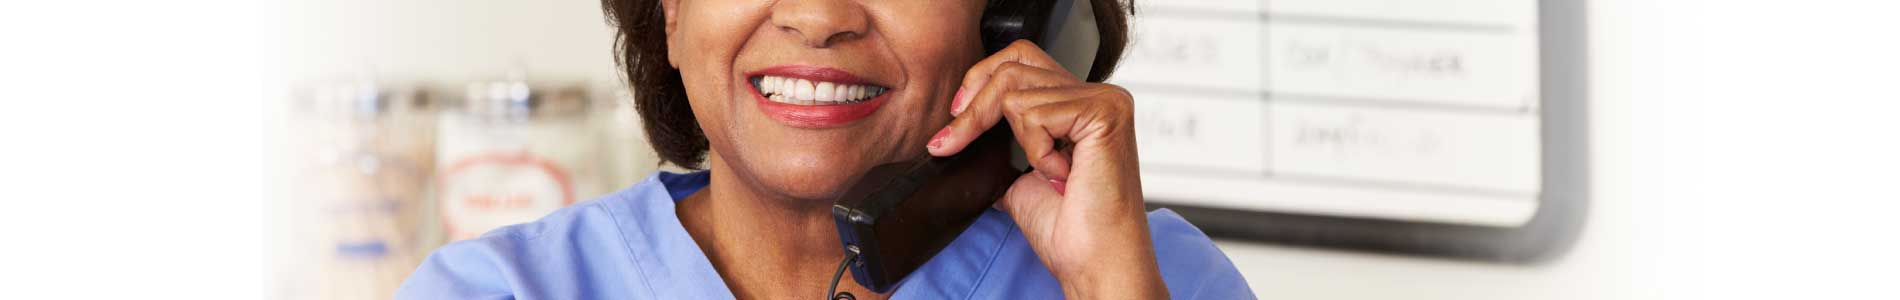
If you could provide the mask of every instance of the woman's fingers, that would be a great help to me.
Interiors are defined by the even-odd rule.
[[[1070,160],[1059,141],[1074,140],[1078,135],[1074,124],[1079,117],[1096,118],[1102,114],[1089,111],[1101,109],[1087,103],[1067,103],[1079,99],[1093,99],[1104,95],[1104,91],[1121,91],[1111,85],[1091,84],[1075,78],[1033,43],[1018,41],[979,62],[968,71],[952,105],[953,121],[933,137],[929,144],[929,152],[935,156],[948,156],[959,152],[977,137],[1005,118],[1012,121],[1010,126],[1031,165],[1060,192],[1070,170]],[[1108,99],[1128,99],[1123,91],[1121,96]]]
[[[1017,93],[1027,98],[1034,97],[1072,99],[1084,99],[1072,101],[1055,101],[1031,107],[1013,108],[1010,120],[1018,141],[1022,145],[1025,155],[1041,175],[1059,184],[1069,179],[1073,159],[1067,149],[1058,145],[1057,141],[1094,142],[1099,144],[1113,132],[1119,124],[1127,124],[1129,120],[1112,119],[1125,115],[1129,105],[1123,105],[1127,97],[1115,94],[1124,92],[1114,86],[1102,84],[1091,84],[1079,87],[1022,91]]]
[[[1060,189],[1069,177],[1072,160],[1064,141],[1094,141],[1110,135],[1115,128],[1132,120],[1118,119],[1133,107],[1126,92],[1115,86],[1103,84],[1085,84],[1073,86],[1011,90],[1006,94],[1009,100],[999,101],[997,106],[983,106],[984,111],[974,111],[953,121],[946,129],[955,134],[945,134],[939,148],[932,148],[933,154],[948,155],[966,145],[969,140],[994,125],[994,121],[981,118],[1007,118],[1017,142],[1022,148],[1029,163],[1042,176]]]
[[[1069,157],[1057,147],[1057,141],[1067,138],[1078,111],[1086,109],[1088,105],[1086,101],[1066,101],[1042,105],[1017,113],[1018,117],[1010,119],[1018,143],[1022,146],[1025,156],[1038,173],[1055,184],[1065,183],[1069,176],[1071,163]]]
[[[1072,85],[1082,83],[1069,74],[1055,61],[1033,43],[1019,39],[1007,47],[973,65],[967,72],[952,104],[952,114],[955,118],[950,125],[940,130],[928,144],[928,151],[935,156],[948,156],[959,152],[971,141],[1005,117],[1001,107],[1005,101],[1014,98],[1005,95],[1015,90]]]
[[[1020,64],[1047,70],[1066,70],[1061,65],[1035,44],[1026,40],[1017,40],[1006,47],[978,62],[967,71],[959,90],[965,92],[958,94],[952,105],[952,115],[958,115],[973,103],[971,98],[977,90],[983,89],[1008,63]],[[1080,82],[1071,76],[1064,76],[1074,82]],[[1062,74],[1069,74],[1064,71]]]
[[[959,152],[971,141],[1006,117],[1008,106],[1024,107],[1033,106],[1046,102],[1068,100],[1059,98],[1013,96],[1012,94],[1023,90],[1070,85],[1077,83],[1064,72],[1048,70],[1014,62],[1005,62],[998,67],[990,80],[981,88],[970,93],[966,110],[954,118],[949,125],[939,131],[929,143],[929,152],[935,156],[948,156]]]

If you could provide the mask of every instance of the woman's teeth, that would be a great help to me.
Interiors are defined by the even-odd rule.
[[[804,79],[774,76],[758,76],[751,80],[754,87],[767,99],[774,102],[802,105],[848,104],[861,102],[878,96],[885,92],[887,88],[865,85],[840,84],[831,82],[816,82]]]

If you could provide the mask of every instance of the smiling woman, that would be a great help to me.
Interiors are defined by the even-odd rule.
[[[675,68],[668,54],[668,22],[659,0],[604,0],[602,3],[608,22],[616,28],[615,40],[617,60],[630,83],[651,144],[664,161],[687,168],[697,168],[702,162],[708,148],[706,138],[691,110],[679,69]],[[1089,82],[1103,82],[1113,71],[1127,43],[1128,31],[1127,12],[1132,13],[1134,9],[1132,5],[1114,0],[1091,1],[1097,14],[1102,42],[1092,73],[1088,77]],[[975,21],[971,20],[968,25],[962,26],[967,35],[974,35]],[[965,45],[975,45],[975,41],[965,40]],[[957,1],[933,1],[951,3]],[[967,39],[975,36],[960,36]]]
[[[1034,171],[1015,177],[999,200],[924,264],[890,288],[873,289],[846,281],[840,289],[869,298],[939,299],[1050,298],[1252,298],[1244,280],[1204,234],[1169,211],[1144,212],[1134,135],[1132,97],[1118,86],[1100,83],[1111,73],[1126,41],[1129,4],[1113,0],[1087,1],[1100,37],[1087,80],[1078,79],[1034,42],[986,43],[980,24],[1003,1],[709,0],[604,0],[603,7],[618,32],[616,48],[653,147],[666,162],[702,171],[684,174],[661,173],[612,196],[576,204],[532,223],[503,227],[480,238],[448,244],[429,258],[399,291],[398,298],[685,298],[796,299],[824,292],[845,249],[831,215],[832,202],[875,165],[960,153],[979,135],[994,127],[1010,131]]]

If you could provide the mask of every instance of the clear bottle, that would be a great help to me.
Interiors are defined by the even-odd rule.
[[[439,115],[434,209],[442,237],[450,241],[471,238],[499,227],[533,220],[572,203],[605,194],[611,186],[603,182],[602,138],[595,123],[591,121],[589,95],[583,85],[555,86],[534,86],[516,74],[507,80],[469,83],[459,103]]]
[[[414,89],[391,88],[369,80],[313,85],[293,97],[290,127],[291,193],[278,214],[288,236],[280,240],[285,254],[274,299],[363,299],[388,297],[417,264],[427,244],[422,228],[434,155],[434,114],[425,95]]]

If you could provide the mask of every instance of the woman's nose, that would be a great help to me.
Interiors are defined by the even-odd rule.
[[[816,48],[826,48],[834,44],[863,36],[868,28],[868,17],[862,7],[853,1],[839,0],[781,0],[773,7],[771,23],[780,30],[797,36],[808,46]]]

